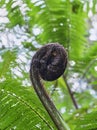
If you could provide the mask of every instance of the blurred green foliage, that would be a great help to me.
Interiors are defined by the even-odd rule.
[[[10,130],[14,129],[19,130],[56,130],[55,126],[44,108],[32,88],[29,78],[29,68],[31,59],[36,50],[45,44],[54,42],[58,42],[63,45],[66,49],[68,53],[68,66],[66,71],[64,74],[66,78],[60,77],[57,81],[51,82],[44,82],[47,90],[55,105],[62,115],[65,121],[69,126],[71,130],[97,130],[97,116],[96,118],[97,110],[97,87],[97,40],[93,41],[89,39],[90,34],[89,31],[92,27],[92,17],[96,16],[97,10],[97,0],[92,0],[92,3],[88,1],[78,0],[27,0],[0,0],[0,11],[1,13],[0,18],[3,18],[0,22],[0,86],[0,130]],[[72,99],[71,94],[74,96],[78,109],[76,109]],[[89,17],[89,14],[90,10],[93,16]],[[68,87],[72,92],[73,93],[68,92]]]

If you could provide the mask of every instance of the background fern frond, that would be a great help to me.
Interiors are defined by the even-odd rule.
[[[83,130],[81,129],[90,130],[96,130],[97,128],[97,119],[96,114],[97,116],[97,109],[96,111],[89,113],[83,116],[80,116],[80,119],[76,119],[75,121],[76,121],[75,125],[76,123],[76,128],[73,130]]]
[[[37,130],[40,129],[46,129],[51,130],[55,129],[55,128],[50,118],[40,102],[33,91],[33,89],[31,88],[26,88],[22,87],[19,83],[16,83],[16,81],[9,80],[2,83],[0,83],[0,123],[0,129],[8,129],[12,128],[21,129],[28,129],[26,130],[33,129]]]

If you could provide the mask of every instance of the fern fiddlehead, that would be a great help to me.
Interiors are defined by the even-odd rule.
[[[48,95],[41,81],[41,78],[48,81],[52,81],[55,80],[63,74],[65,69],[66,69],[67,61],[67,55],[65,49],[60,44],[56,43],[50,43],[52,44],[48,44],[39,49],[33,57],[31,62],[30,71],[30,78],[33,86],[39,98],[47,111],[55,125],[58,130],[69,130],[69,129],[66,124],[63,123],[59,113],[52,101]]]

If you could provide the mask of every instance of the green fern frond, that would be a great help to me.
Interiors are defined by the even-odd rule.
[[[4,76],[6,76],[4,77],[10,76],[11,72],[10,68],[12,68],[10,67],[14,64],[16,57],[16,50],[12,50],[12,51],[7,49],[3,49],[5,50],[1,51],[1,58],[2,60],[0,64],[0,78]]]
[[[96,114],[97,116],[97,111],[94,111],[90,113],[80,117],[74,121],[76,122],[75,125],[76,123],[76,128],[73,130],[97,130],[97,118]]]
[[[21,25],[20,26],[24,24],[24,21],[22,13],[20,10],[20,6],[18,5],[17,5],[16,1],[10,0],[9,2],[5,4],[6,6],[7,12],[8,10],[8,15],[7,16],[9,20],[9,24],[8,22],[7,27],[11,28],[17,25]],[[16,4],[15,5],[15,3],[16,3]],[[13,5],[14,5],[14,6],[13,7]]]
[[[19,83],[16,83],[16,81],[12,81],[10,80],[2,83],[0,83],[0,128],[1,130],[6,129],[15,129],[13,128],[20,130],[18,129],[25,130],[23,129],[30,130],[36,130],[41,129],[45,130],[45,129],[49,130],[53,130],[55,129],[54,125],[51,120],[47,113],[38,99],[34,93],[34,92],[31,91],[34,89],[26,88],[22,87]]]

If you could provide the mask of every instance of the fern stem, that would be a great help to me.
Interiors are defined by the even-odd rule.
[[[65,75],[63,75],[63,78],[66,85],[71,98],[74,105],[76,109],[78,109],[78,105],[73,94],[67,81]]]
[[[54,123],[57,129],[58,130],[70,130],[69,128],[63,119],[60,115],[60,114],[53,103],[46,91],[41,81],[39,70],[39,68],[38,68],[40,63],[38,58],[42,56],[43,58],[43,51],[47,53],[45,54],[47,55],[49,51],[50,50],[46,51],[48,50],[44,50],[45,49],[47,48],[43,48],[43,50],[41,48],[34,56],[31,63],[30,72],[30,79],[31,77],[32,84],[37,94],[43,105],[47,111],[49,115]],[[60,45],[56,44],[55,45],[53,44],[49,45],[51,46],[47,45],[49,46],[45,46],[50,49],[49,47],[51,47],[51,50],[55,50],[57,49],[55,49],[57,45],[58,46],[60,51]],[[54,62],[55,63],[56,63],[59,61],[54,60],[53,65],[54,63],[54,68],[55,66]],[[54,51],[53,55],[54,54],[55,55],[56,54],[55,51]],[[51,56],[49,60],[53,61],[51,59],[51,58]],[[49,77],[49,80],[51,80],[51,77]],[[44,63],[43,61],[42,59],[42,63]],[[57,60],[59,60],[58,57]],[[52,77],[53,79],[55,78],[53,77]],[[51,53],[52,51],[50,51],[50,52]],[[47,57],[48,59],[48,56]]]

